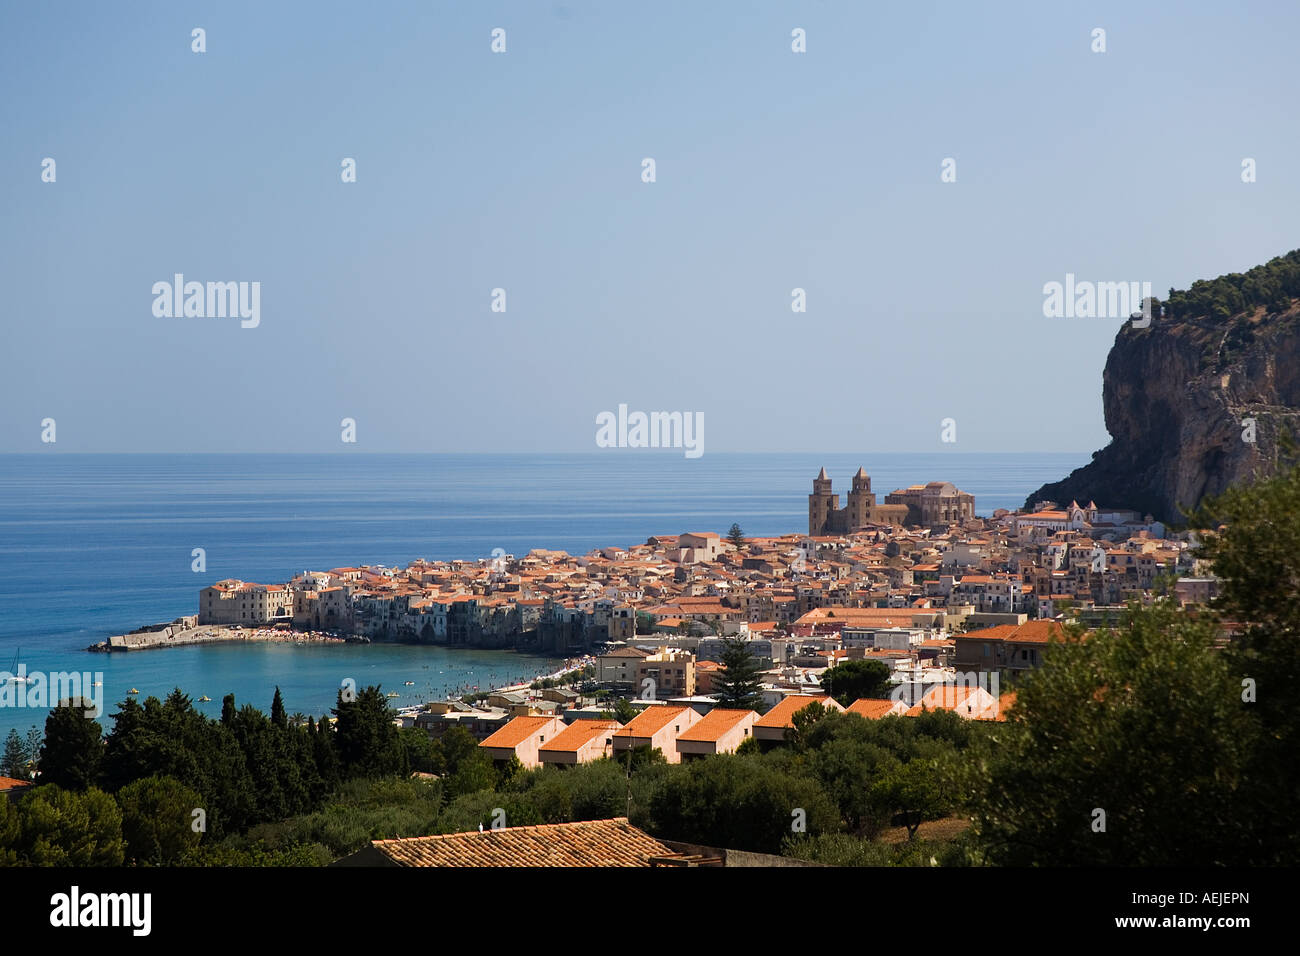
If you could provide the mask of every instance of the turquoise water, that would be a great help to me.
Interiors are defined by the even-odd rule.
[[[596,547],[642,543],[650,534],[726,530],[733,521],[754,536],[806,530],[806,500],[814,474],[824,465],[842,496],[859,464],[866,467],[878,497],[909,484],[944,478],[975,495],[977,513],[1019,506],[1034,489],[1087,462],[1088,454],[707,455],[691,460],[672,454],[612,449],[606,454],[572,455],[16,455],[0,456],[0,670],[8,669],[19,651],[29,671],[102,671],[107,702],[118,702],[130,687],[159,696],[177,685],[196,699],[206,694],[216,715],[224,693],[267,710],[278,683],[288,710],[320,715],[331,706],[345,676],[401,693],[401,705],[441,695],[443,688],[504,683],[554,669],[559,663],[502,652],[453,651],[432,647],[259,645],[173,649],[113,655],[89,654],[83,648],[112,634],[197,611],[198,588],[227,576],[265,583],[283,581],[298,571],[368,563],[402,565],[415,558],[488,558],[496,547],[518,556],[537,546],[582,553]],[[45,711],[0,706],[0,733],[44,722]],[[206,551],[206,572],[191,571],[193,548]]]

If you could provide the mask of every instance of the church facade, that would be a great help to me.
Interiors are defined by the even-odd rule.
[[[847,534],[861,527],[869,525],[887,525],[902,528],[908,513],[907,505],[877,504],[876,497],[871,490],[871,480],[861,467],[853,477],[845,508],[839,507],[839,495],[832,492],[832,482],[823,468],[813,482],[813,492],[808,499],[810,536],[830,536]]]
[[[886,503],[904,505],[908,508],[907,525],[932,526],[959,523],[974,516],[974,496],[960,491],[949,482],[935,481],[924,485],[916,485],[894,491],[885,497]]]
[[[938,481],[896,490],[886,496],[884,504],[878,504],[871,487],[871,479],[861,467],[853,477],[845,508],[839,506],[839,494],[833,493],[831,481],[823,467],[813,482],[813,492],[808,496],[809,536],[830,536],[845,535],[868,525],[905,526],[929,526],[959,523],[974,516],[974,496],[959,490],[951,483]]]

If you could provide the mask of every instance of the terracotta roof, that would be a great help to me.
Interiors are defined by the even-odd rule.
[[[616,721],[593,719],[580,720],[575,721],[549,741],[539,748],[539,752],[577,752],[594,738],[600,735],[609,734],[620,726]]]
[[[28,787],[32,785],[32,781],[13,778],[5,776],[0,776],[0,791],[12,790],[24,787]]]
[[[889,699],[857,699],[847,709],[847,713],[857,714],[867,719],[879,719],[889,714],[895,707],[896,702]]]
[[[552,722],[556,718],[540,716],[519,716],[514,718],[503,727],[496,731],[480,743],[480,747],[503,747],[514,748]]]
[[[1000,700],[993,700],[988,692],[981,687],[946,684],[939,684],[928,690],[917,704],[907,710],[906,716],[917,716],[927,710],[949,710],[967,718],[997,720],[1001,705]]]
[[[1064,633],[1059,623],[1049,620],[1033,620],[1017,626],[1003,625],[971,631],[955,636],[955,640],[1004,641],[1016,643],[1026,643],[1047,644],[1051,638],[1060,638]]]
[[[395,863],[405,866],[434,867],[648,867],[652,858],[677,855],[674,851],[620,817],[615,819],[529,826],[434,836],[372,841],[372,846]]]
[[[679,741],[715,742],[754,712],[749,710],[735,709],[721,709],[715,708],[694,725],[678,736]]]
[[[635,717],[615,733],[614,737],[651,737],[689,708],[685,706],[652,706],[644,709]]]
[[[845,608],[835,607],[813,609],[796,620],[795,625],[822,624],[833,624],[837,623],[849,626],[913,626],[915,616],[924,616],[932,619],[936,611],[910,611],[906,609],[864,608]]]
[[[755,727],[776,728],[793,728],[793,716],[799,711],[814,703],[821,703],[829,709],[839,709],[829,702],[833,699],[828,695],[788,695],[755,722]]]

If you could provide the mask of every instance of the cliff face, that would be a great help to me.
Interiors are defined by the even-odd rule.
[[[1129,507],[1175,524],[1205,497],[1275,471],[1279,460],[1278,433],[1287,433],[1300,441],[1300,302],[1288,298],[1285,308],[1257,306],[1228,317],[1153,317],[1149,328],[1137,329],[1127,322],[1116,337],[1103,373],[1104,416],[1111,443],[1093,456],[1093,461],[1060,481],[1043,486],[1026,501],[1026,508],[1045,498],[1063,504],[1093,500],[1103,507]],[[1243,440],[1245,418],[1255,418],[1255,443]]]

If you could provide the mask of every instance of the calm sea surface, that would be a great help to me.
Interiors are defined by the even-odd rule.
[[[413,559],[488,558],[496,547],[517,556],[539,546],[582,553],[598,546],[641,544],[649,535],[711,530],[723,534],[733,521],[754,536],[806,531],[806,499],[813,477],[824,464],[842,498],[858,465],[866,466],[879,499],[897,487],[943,478],[975,496],[978,514],[1020,506],[1034,489],[1087,462],[1088,454],[923,454],[827,455],[709,454],[691,461],[676,453],[622,450],[586,455],[0,455],[0,671],[12,669],[16,655],[29,671],[102,671],[106,717],[130,687],[161,697],[173,687],[214,700],[201,706],[216,716],[224,693],[268,711],[275,686],[280,685],[288,712],[327,713],[343,678],[401,693],[400,704],[415,703],[464,685],[486,687],[553,670],[558,662],[513,654],[385,645],[200,647],[108,655],[86,653],[83,648],[108,636],[196,611],[198,588],[229,576],[262,583],[282,582],[298,571],[361,564],[403,565]],[[0,706],[0,735],[44,722],[46,711]],[[206,573],[191,572],[192,549],[206,549]]]

